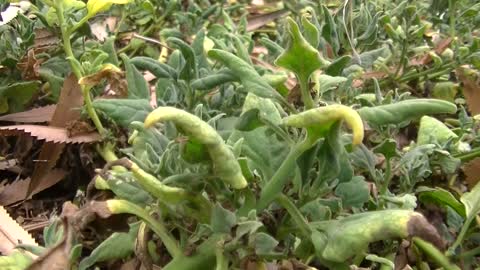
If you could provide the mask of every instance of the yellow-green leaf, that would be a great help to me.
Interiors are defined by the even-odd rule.
[[[108,10],[111,6],[113,4],[127,4],[133,1],[131,0],[89,0],[87,3],[87,8],[88,14],[87,16],[91,17],[100,12]]]

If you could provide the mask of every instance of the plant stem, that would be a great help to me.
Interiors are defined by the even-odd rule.
[[[471,215],[469,216],[468,216],[463,225],[460,232],[457,237],[455,241],[450,247],[447,252],[447,256],[452,256],[455,252],[455,251],[461,244],[470,226],[471,222],[475,219],[476,215]]]
[[[266,208],[282,191],[284,187],[288,182],[291,174],[295,167],[298,157],[304,152],[314,145],[314,143],[308,136],[304,141],[294,146],[289,153],[286,158],[282,163],[280,167],[273,176],[271,180],[263,187],[257,207],[257,210],[260,211]]]
[[[298,77],[298,81],[299,81],[302,99],[303,102],[306,110],[314,108],[315,105],[311,95],[310,93],[310,89],[308,89],[308,78]]]
[[[454,157],[459,159],[463,162],[468,161],[472,159],[480,156],[480,148],[475,148],[473,149],[467,153],[463,153],[454,155]]]
[[[290,198],[283,194],[279,194],[276,198],[275,201],[287,210],[293,220],[300,230],[304,237],[309,238],[311,234],[311,230],[309,226],[307,221],[296,206],[295,205],[290,199]]]
[[[430,257],[433,261],[446,270],[459,270],[461,269],[457,266],[451,263],[446,256],[445,256],[434,246],[430,243],[418,237],[413,237],[413,241],[416,246],[423,252]]]
[[[72,30],[68,30],[68,26],[65,20],[64,16],[63,1],[56,0],[55,5],[57,17],[60,25],[62,37],[63,45],[66,57],[70,61],[70,65],[75,76],[79,79],[84,75],[77,65],[73,63],[75,56],[74,56],[71,44],[70,37],[72,33]],[[98,131],[102,136],[106,134],[106,131],[103,127],[93,107],[92,102],[90,95],[90,88],[81,84],[81,89],[83,96],[88,115],[93,122],[95,126]],[[86,16],[72,29],[75,30],[89,18]],[[82,20],[88,18],[84,21]]]
[[[127,213],[135,215],[144,220],[161,239],[165,247],[170,254],[173,258],[182,256],[183,253],[178,244],[176,240],[170,235],[168,231],[161,222],[154,219],[142,208],[130,202],[125,200],[120,200],[115,199],[111,200],[108,200],[107,203],[109,210],[114,214]]]
[[[392,177],[391,176],[391,165],[390,158],[388,158],[385,160],[386,164],[384,181],[381,188],[380,193],[383,195],[385,195],[388,190],[389,185]]]

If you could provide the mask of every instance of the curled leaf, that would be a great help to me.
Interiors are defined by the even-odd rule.
[[[311,236],[318,256],[323,259],[335,262],[344,262],[356,254],[363,252],[367,248],[369,244],[376,241],[417,236],[432,243],[439,248],[443,248],[444,244],[434,227],[419,213],[408,210],[384,210],[351,215],[341,220],[328,222],[325,227],[316,229]]]
[[[383,105],[372,107],[364,107],[358,110],[358,112],[362,118],[370,124],[378,125],[397,124],[406,121],[415,119],[425,115],[448,113],[452,114],[456,112],[457,108],[455,104],[443,100],[433,99],[413,99],[409,100],[406,100],[391,104]]]
[[[212,160],[215,173],[217,176],[237,189],[245,188],[248,184],[242,174],[241,169],[232,151],[229,149],[220,136],[211,126],[196,116],[185,111],[172,107],[159,107],[148,115],[144,122],[145,127],[152,127],[156,122],[173,121],[177,127],[200,143],[207,145],[207,149]]]
[[[301,113],[289,116],[282,119],[283,124],[290,126],[301,128],[305,128],[325,125],[329,127],[331,125],[335,122],[340,120],[344,120],[352,130],[353,134],[353,145],[357,145],[362,142],[364,135],[364,129],[361,117],[357,112],[349,107],[342,105],[329,105],[331,106],[322,107],[308,110]]]

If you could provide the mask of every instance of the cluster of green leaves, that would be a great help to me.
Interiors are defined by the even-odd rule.
[[[111,190],[115,197],[105,203],[112,214],[128,213],[138,216],[141,224],[131,224],[129,233],[114,233],[77,265],[81,270],[103,261],[125,258],[134,254],[135,239],[141,236],[138,226],[148,226],[158,237],[149,240],[144,256],[167,269],[238,269],[247,262],[258,267],[295,259],[306,265],[334,269],[349,269],[350,265],[393,268],[393,259],[400,246],[396,239],[414,237],[417,269],[425,269],[427,260],[446,269],[473,268],[479,263],[475,260],[478,228],[472,223],[480,210],[480,185],[463,194],[452,187],[465,151],[478,147],[474,118],[460,106],[457,126],[452,127],[433,117],[457,114],[457,104],[463,104],[457,92],[459,87],[450,76],[459,65],[468,65],[472,72],[477,72],[479,39],[469,34],[478,24],[477,5],[470,6],[467,1],[409,2],[373,1],[366,3],[347,1],[334,12],[324,4],[284,2],[294,15],[279,23],[276,33],[262,34],[248,32],[244,3],[228,6],[212,1],[142,1],[131,5],[132,9],[115,9],[110,12],[121,17],[120,31],[135,26],[142,35],[157,35],[161,48],[133,38],[119,53],[115,49],[115,35],[103,42],[83,42],[77,37],[89,35],[85,22],[114,3],[124,4],[128,1],[89,0],[85,7],[82,1],[39,2],[39,24],[53,28],[60,25],[64,49],[71,68],[83,86],[88,114],[107,141],[98,146],[99,152],[114,167],[94,179],[97,190]],[[104,86],[101,80],[88,80],[99,74],[120,74],[120,65],[124,72],[128,93],[120,98],[98,98],[88,102]],[[446,211],[445,221],[436,231],[415,209],[422,204],[435,204]],[[112,128],[103,133],[103,124],[95,119],[97,112],[106,126],[117,126],[129,132],[128,146],[123,148],[112,143]],[[288,72],[295,74],[301,101],[291,104],[287,88]],[[52,89],[65,74],[52,68],[42,74]],[[418,124],[418,134],[408,146],[397,143],[406,131]],[[439,44],[431,37],[452,38],[452,46],[439,55],[434,48]],[[269,52],[252,61],[251,53],[261,43]],[[158,109],[152,109],[150,87],[154,89]],[[444,254],[436,248],[443,248],[438,239],[444,239],[450,249]],[[419,66],[410,61],[425,55],[430,57]],[[442,188],[430,184],[434,175],[443,181]],[[154,80],[147,83],[142,71],[153,73]],[[16,96],[7,104],[26,104]],[[54,67],[59,56],[46,56]],[[170,255],[167,261],[158,251],[157,246]],[[443,5],[448,5],[448,12],[440,17]],[[369,245],[380,240],[382,249]],[[382,74],[378,78],[368,79],[370,74]],[[122,244],[123,250],[111,248]]]

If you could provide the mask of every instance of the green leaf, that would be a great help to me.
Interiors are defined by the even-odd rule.
[[[304,16],[302,16],[301,21],[304,30],[305,38],[309,43],[311,45],[315,48],[319,47],[320,39],[320,35],[319,31],[316,26],[312,23]]]
[[[457,109],[456,105],[446,101],[435,99],[410,99],[391,104],[383,105],[372,107],[364,107],[358,110],[358,112],[362,118],[370,124],[378,125],[399,124],[405,121],[411,120],[422,117],[424,115],[449,113],[451,114],[455,113]]]
[[[426,203],[433,203],[443,207],[448,206],[450,207],[463,217],[466,215],[464,206],[457,199],[457,198],[448,191],[444,189],[438,187],[434,188],[424,187],[420,187],[416,190],[419,193],[418,197],[421,202]]]
[[[264,126],[263,122],[260,120],[259,116],[260,112],[259,110],[255,108],[247,111],[243,113],[242,114],[237,121],[235,125],[235,129],[242,131],[251,131],[259,127]]]
[[[191,87],[197,90],[210,90],[216,87],[225,83],[236,81],[237,81],[237,78],[231,71],[227,70],[220,70],[215,73],[195,80],[191,82]]]
[[[78,270],[86,270],[91,266],[98,262],[102,262],[110,260],[125,258],[134,252],[136,238],[140,223],[134,223],[136,224],[130,225],[130,229],[128,233],[119,233],[115,232],[94,249],[90,255],[82,260],[79,265]]]
[[[87,5],[87,10],[88,12],[87,17],[91,18],[92,17],[98,13],[101,12],[108,10],[110,8],[112,4],[127,4],[133,1],[131,0],[88,0]]]
[[[290,42],[287,49],[276,59],[275,64],[294,72],[301,81],[307,81],[313,72],[321,67],[325,66],[325,60],[320,55],[318,51],[307,42],[300,32],[300,30],[296,22],[289,17],[287,19],[289,26]]]
[[[348,182],[340,183],[335,190],[335,195],[339,196],[342,200],[342,204],[344,208],[353,207],[361,208],[365,202],[369,201],[369,196],[370,190],[368,184],[363,177],[359,176],[354,176],[352,180]]]
[[[134,99],[150,99],[150,93],[148,85],[142,74],[139,72],[131,62],[131,60],[124,54],[120,55],[124,63],[126,72],[126,77],[128,89],[128,97]]]
[[[136,121],[144,121],[148,113],[152,111],[152,108],[148,100],[144,99],[97,99],[93,101],[93,107],[97,110],[104,113],[107,117],[111,119],[118,125],[124,127],[128,127],[131,122]]]
[[[274,249],[279,243],[276,239],[269,235],[265,233],[260,232],[253,235],[254,239],[254,245],[256,254],[266,254],[271,253]]]
[[[252,93],[248,93],[246,97],[243,105],[242,112],[246,112],[252,109],[259,109],[259,116],[263,118],[263,119],[267,119],[270,123],[277,125],[281,124],[282,121],[280,113],[275,104],[272,100],[260,97]]]
[[[336,76],[331,76],[322,74],[318,76],[318,85],[320,89],[320,93],[324,93],[333,88],[338,86],[338,85],[347,81],[348,80],[346,77]]]
[[[472,216],[477,215],[480,211],[480,182],[475,185],[475,186],[470,192],[466,192],[461,196],[460,200],[463,204],[465,207],[465,212],[467,219]]]
[[[7,256],[0,256],[0,269],[11,270],[23,270],[27,269],[29,265],[33,262],[33,260],[27,253],[17,250],[16,250]]]
[[[420,121],[420,126],[418,131],[417,142],[418,145],[429,144],[427,143],[437,142],[443,144],[453,138],[455,139],[459,137],[444,124],[440,121],[435,118],[427,116],[423,116]]]
[[[223,233],[230,234],[231,230],[236,223],[237,222],[235,214],[230,211],[225,209],[218,203],[217,203],[214,208],[212,212],[211,221],[211,226],[214,233]]]
[[[440,82],[436,83],[432,90],[432,97],[439,99],[445,100],[450,102],[454,102],[455,101],[455,97],[458,91],[458,85],[459,84],[448,81],[449,82]]]
[[[273,89],[268,83],[263,80],[254,68],[244,61],[238,57],[228,52],[220,50],[213,49],[208,52],[208,56],[216,60],[220,61],[232,71],[240,80],[245,89],[250,92],[260,97],[267,98],[281,98],[280,94]]]
[[[397,144],[396,140],[392,139],[387,139],[384,141],[379,145],[374,148],[374,152],[377,153],[381,153],[385,158],[389,159],[393,157],[399,156],[399,154],[397,148]]]
[[[316,226],[312,225],[313,232],[312,236],[317,256],[320,258],[335,262],[344,262],[358,254],[365,252],[369,244],[376,241],[391,239],[406,238],[425,231],[426,230],[435,230],[421,214],[408,210],[383,210],[354,214],[341,220],[329,221],[321,223]]]
[[[324,39],[332,46],[332,48],[336,54],[340,48],[339,38],[338,35],[337,30],[337,26],[327,7],[323,4],[322,7],[323,14],[325,18],[325,23],[322,29],[322,35]]]
[[[331,76],[338,76],[342,75],[343,70],[351,61],[352,57],[348,55],[344,55],[334,60],[325,70],[325,74]]]
[[[35,93],[39,90],[40,82],[36,81],[29,81],[25,82],[19,82],[15,83],[5,86],[0,86],[0,103],[4,103],[8,105],[0,110],[0,113],[12,112],[16,112],[23,111],[25,106],[32,98]]]
[[[197,78],[198,74],[196,56],[191,46],[186,43],[182,40],[174,37],[167,38],[167,42],[180,50],[184,59],[185,59],[185,64],[182,69],[180,73],[180,78],[189,81]]]

